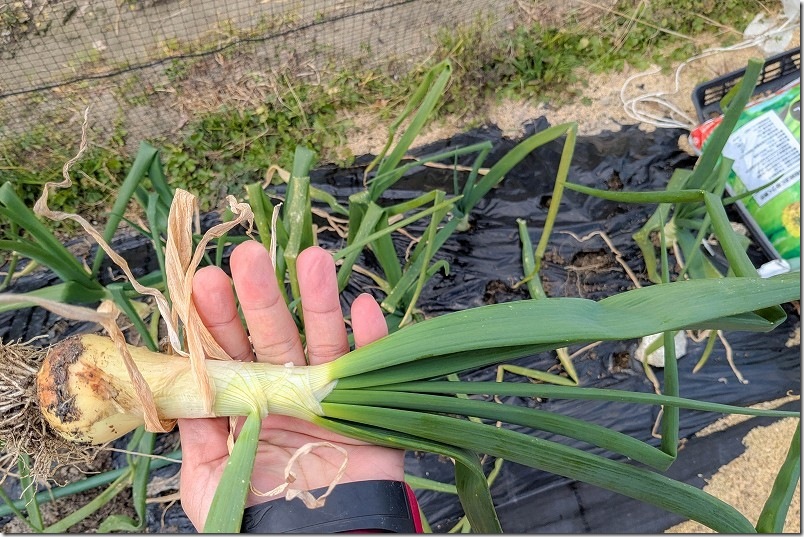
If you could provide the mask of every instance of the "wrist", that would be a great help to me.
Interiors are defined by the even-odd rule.
[[[337,484],[322,507],[309,510],[299,498],[291,500],[277,499],[247,508],[244,512],[241,533],[322,533],[345,532],[365,530],[374,532],[423,533],[418,504],[412,490],[404,481],[374,480]],[[315,496],[325,493],[325,487],[310,492]]]

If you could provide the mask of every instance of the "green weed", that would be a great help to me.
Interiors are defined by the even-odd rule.
[[[143,106],[148,104],[150,95],[143,83],[142,77],[136,72],[125,77],[116,92],[124,102],[131,106]]]
[[[727,36],[733,40],[737,32],[741,32],[757,11],[766,8],[755,0],[728,0],[724,2],[688,0],[663,0],[647,3],[624,0],[616,5],[610,13],[601,19],[594,32],[577,21],[570,20],[560,28],[541,27],[538,23],[520,26],[509,32],[495,32],[492,19],[480,18],[470,24],[440,32],[438,58],[450,58],[455,66],[455,74],[442,111],[461,114],[481,106],[490,95],[519,98],[538,97],[560,103],[577,96],[567,88],[578,81],[579,73],[621,71],[627,63],[637,68],[646,68],[650,62],[664,67],[690,57],[700,51],[697,43],[682,36],[695,37],[706,31],[733,29]]]
[[[344,152],[346,123],[336,121],[337,104],[342,104],[340,97],[353,102],[353,92],[342,92],[333,99],[321,86],[302,86],[297,88],[287,85],[282,93],[271,95],[259,106],[242,109],[227,107],[199,118],[190,125],[187,135],[178,143],[168,144],[164,155],[166,171],[174,184],[198,194],[204,209],[214,208],[221,197],[230,192],[239,192],[244,185],[261,180],[266,169],[273,164],[290,168],[295,147],[301,145],[327,148],[323,157],[328,161],[343,164],[349,164],[354,156]]]
[[[767,12],[778,7],[777,3],[757,0],[655,0],[645,4],[644,18],[653,21],[660,26],[675,31],[690,35],[697,34],[712,28],[713,21],[741,32],[758,12]],[[631,1],[620,2],[623,7],[633,7],[635,2]]]
[[[46,181],[61,181],[63,164],[73,156],[72,149],[77,143],[76,139],[63,131],[42,125],[15,139],[13,143],[6,142],[0,145],[0,179],[16,185],[21,198],[27,205],[32,205],[39,196]],[[53,194],[51,204],[63,210],[75,212],[89,209],[90,214],[103,214],[105,206],[113,204],[116,189],[119,185],[119,174],[130,165],[130,159],[122,154],[122,141],[126,134],[119,123],[107,147],[92,147],[74,168],[76,183],[72,189],[60,190]]]

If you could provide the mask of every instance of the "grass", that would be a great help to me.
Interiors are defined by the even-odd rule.
[[[207,203],[213,202],[228,191],[237,191],[247,184],[261,180],[268,165],[275,164],[287,169],[292,165],[293,151],[297,145],[328,148],[323,157],[329,161],[346,164],[354,157],[345,151],[345,126],[336,123],[337,103],[328,97],[326,88],[319,86],[303,86],[296,88],[286,84],[281,93],[269,95],[265,102],[245,109],[226,106],[193,122],[187,135],[180,141],[166,146],[165,159],[167,173],[171,178],[182,177],[182,187],[198,194]],[[341,98],[348,99],[353,96],[345,96],[342,91]]]
[[[448,93],[447,111],[460,114],[467,112],[467,108],[482,106],[488,97],[495,95],[521,99],[536,98],[562,103],[579,96],[569,85],[579,82],[579,76],[589,73],[621,71],[627,63],[639,69],[646,68],[652,63],[666,68],[697,53],[696,37],[713,30],[723,38],[733,40],[733,33],[722,35],[726,28],[742,30],[761,7],[760,2],[741,0],[710,2],[661,0],[648,3],[621,0],[599,20],[593,30],[581,20],[571,20],[560,27],[544,27],[537,22],[518,26],[513,30],[502,34],[492,31],[493,21],[480,18],[470,25],[442,32],[439,37],[441,54],[447,53],[456,64],[455,79]]]
[[[274,88],[263,99],[225,105],[194,116],[177,135],[151,141],[165,148],[165,165],[172,185],[198,193],[204,210],[215,208],[226,193],[240,194],[244,185],[258,180],[271,164],[289,168],[296,144],[319,148],[320,160],[348,166],[353,159],[344,140],[350,127],[343,114],[371,111],[386,119],[394,115],[426,70],[436,62],[449,57],[456,68],[437,116],[482,117],[486,106],[496,98],[540,99],[556,105],[581,99],[585,74],[622,70],[627,63],[643,69],[650,61],[666,67],[697,52],[695,41],[682,37],[714,32],[721,40],[733,39],[755,13],[766,8],[758,0],[694,1],[657,0],[649,3],[622,0],[611,9],[603,10],[593,32],[581,18],[569,19],[560,27],[543,27],[537,22],[522,24],[510,31],[495,31],[493,21],[485,18],[438,34],[438,47],[426,63],[404,73],[362,67],[359,60],[352,67],[339,69],[319,83],[305,82],[291,71],[276,74]],[[49,120],[23,134],[5,136],[0,142],[0,179],[18,183],[23,199],[32,201],[41,191],[42,181],[57,179],[62,165],[75,151],[78,136],[69,121],[55,128]],[[77,172],[83,179],[76,189],[54,203],[55,208],[101,215],[122,170],[133,160],[125,145],[127,134],[120,125],[109,141],[89,152]],[[166,89],[181,92],[181,84],[208,60],[174,60],[168,67]],[[117,90],[127,105],[147,105],[150,99],[159,99],[158,92],[144,91],[134,76]],[[237,57],[236,48],[227,51],[227,57]]]
[[[32,206],[47,181],[60,181],[62,164],[71,158],[70,151],[72,141],[65,132],[42,125],[16,139],[18,145],[13,148],[4,147],[0,161],[0,180],[12,182],[26,205]],[[113,138],[105,147],[95,146],[89,150],[89,157],[76,165],[76,184],[74,189],[61,190],[55,194],[53,205],[67,211],[96,215],[104,214],[113,203],[124,172],[130,167],[133,160],[124,154],[122,140]],[[53,223],[55,229],[74,229],[69,223]]]

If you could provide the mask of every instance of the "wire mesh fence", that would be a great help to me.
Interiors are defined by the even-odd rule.
[[[92,105],[94,118],[101,118],[99,129],[136,128],[144,138],[174,133],[195,111],[172,101],[176,94],[174,83],[180,79],[198,89],[240,85],[246,93],[253,81],[293,66],[295,75],[314,82],[349,62],[375,68],[407,69],[432,53],[438,31],[489,16],[499,28],[510,24],[514,13],[512,0],[489,2],[478,0],[236,0],[223,2],[190,0],[17,0],[0,5],[0,141],[30,130],[77,124],[84,106]],[[216,96],[211,90],[205,104],[221,104],[228,99],[237,99],[236,91]]]

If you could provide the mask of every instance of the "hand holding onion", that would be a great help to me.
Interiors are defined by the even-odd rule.
[[[279,295],[269,255],[261,244],[253,242],[237,246],[231,257],[233,280],[251,338],[250,342],[238,317],[229,279],[219,268],[204,268],[196,274],[193,285],[195,302],[203,320],[215,338],[230,355],[238,359],[283,365],[289,362],[302,367],[305,363],[305,354],[294,323]],[[284,482],[284,466],[298,448],[307,443],[325,441],[336,443],[348,451],[349,463],[341,482],[375,479],[403,480],[403,452],[370,445],[332,433],[300,419],[270,414],[264,421],[252,483],[256,490],[267,491]],[[298,266],[307,341],[307,356],[311,366],[332,361],[349,350],[338,295],[334,264],[330,254],[320,248],[310,248],[299,255]],[[197,528],[201,528],[228,455],[226,443],[228,433],[227,420],[223,418],[179,420],[183,457],[181,488],[183,507]],[[312,489],[328,485],[344,458],[334,449],[324,448],[299,459],[296,488]],[[361,346],[385,335],[387,329],[380,308],[369,295],[362,295],[353,302],[351,314],[356,345]],[[248,505],[266,500],[251,494]]]
[[[330,254],[319,248],[309,248],[298,257],[298,274],[306,336],[306,355],[295,324],[280,295],[269,254],[261,244],[249,241],[238,246],[230,256],[233,281],[248,329],[248,335],[241,324],[230,279],[217,266],[198,270],[193,281],[193,300],[203,322],[217,342],[235,361],[210,361],[206,364],[214,395],[211,415],[205,410],[185,357],[160,355],[141,348],[129,348],[152,393],[161,419],[178,419],[183,455],[181,486],[183,508],[197,528],[201,529],[228,457],[229,416],[243,416],[256,407],[264,418],[252,483],[253,491],[268,491],[285,482],[285,468],[291,456],[306,443],[330,442],[344,449],[348,462],[340,482],[374,479],[403,480],[403,451],[370,445],[332,433],[301,419],[307,414],[320,414],[318,403],[334,386],[324,366],[350,350],[340,305],[334,264]],[[97,444],[109,441],[143,424],[143,413],[121,358],[111,339],[87,334],[58,344],[50,351],[37,378],[40,407],[52,428],[67,439]],[[297,460],[295,489],[313,489],[330,484],[344,462],[344,453],[324,446]],[[388,332],[381,310],[370,295],[361,295],[352,305],[352,324],[357,347],[384,336]],[[266,500],[251,492],[247,506]]]

